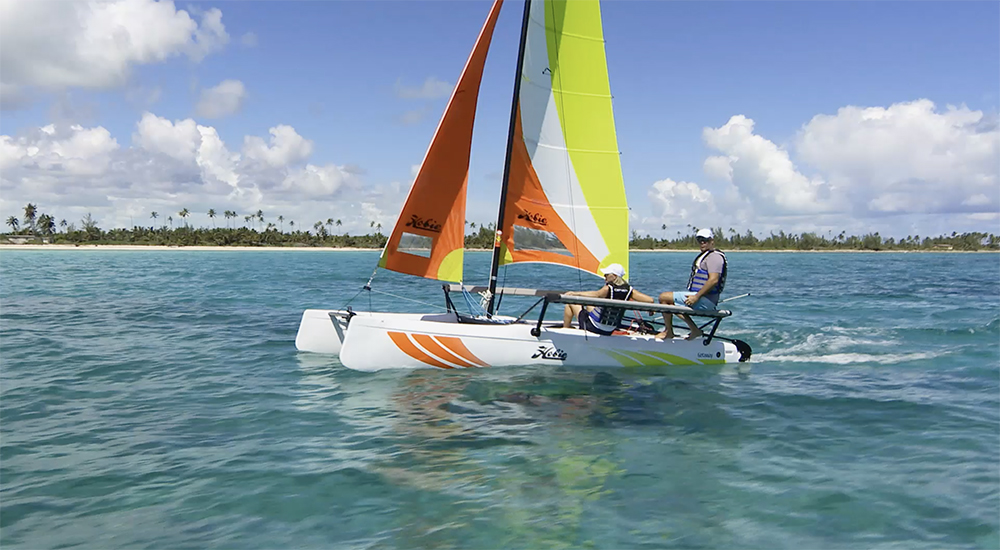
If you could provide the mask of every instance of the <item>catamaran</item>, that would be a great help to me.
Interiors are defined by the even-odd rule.
[[[394,313],[310,308],[303,313],[295,343],[298,351],[337,354],[345,367],[366,372],[390,368],[476,368],[544,364],[577,367],[626,367],[680,365],[714,365],[749,361],[750,345],[715,334],[721,321],[732,314],[729,310],[701,311],[685,307],[572,296],[545,290],[496,287],[499,266],[532,261],[567,266],[596,276],[601,268],[616,263],[628,270],[629,217],[614,122],[599,0],[525,0],[489,284],[470,288],[463,285],[465,206],[473,127],[484,65],[503,0],[495,0],[447,105],[394,228],[375,267],[444,282],[444,313]],[[600,307],[607,323],[624,327],[610,335],[601,335],[545,320],[549,306],[563,304]],[[648,323],[625,316],[629,312],[688,314],[701,319],[703,338],[657,340]],[[518,317],[499,315],[495,308],[504,295],[536,297],[535,303]],[[451,293],[462,293],[468,312],[458,311]],[[372,291],[374,272],[363,290]]]

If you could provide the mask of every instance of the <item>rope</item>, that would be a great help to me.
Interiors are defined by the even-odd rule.
[[[499,316],[500,310],[500,306],[505,293],[501,292],[498,301],[496,305],[496,309],[495,314]],[[506,288],[507,263],[504,266],[503,280],[501,285],[501,289]]]
[[[473,300],[472,296],[463,286],[462,291],[463,296],[470,314],[474,317],[486,317],[487,315],[486,311],[481,304]]]
[[[393,297],[399,299],[408,301],[447,311],[447,308],[436,304],[433,304],[398,295],[373,289],[369,289],[370,293],[377,293]]]
[[[349,299],[342,305],[340,309],[345,309],[358,295],[366,289],[362,288],[353,296]]]

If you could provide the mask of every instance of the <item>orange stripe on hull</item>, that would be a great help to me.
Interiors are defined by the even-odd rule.
[[[422,346],[432,354],[449,362],[457,364],[463,367],[474,367],[475,365],[459,357],[444,347],[430,336],[421,334],[413,334],[412,336],[415,341]]]
[[[454,368],[429,355],[415,346],[404,333],[396,332],[388,332],[389,336],[399,349],[412,358],[429,365],[441,368],[449,369]]]
[[[439,336],[435,338],[451,351],[465,359],[482,367],[489,367],[490,365],[481,360],[476,356],[466,347],[461,339],[456,337],[451,337]]]

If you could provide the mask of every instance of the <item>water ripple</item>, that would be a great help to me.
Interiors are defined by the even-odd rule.
[[[303,308],[341,305],[368,277],[378,253],[299,254],[276,252],[5,252],[0,263],[0,544],[5,548],[560,548],[1000,548],[1000,343],[1000,275],[969,277],[946,255],[880,255],[880,276],[873,278],[868,254],[731,254],[730,293],[752,292],[754,297],[732,303],[737,315],[723,323],[724,333],[749,341],[756,351],[750,375],[696,369],[592,371],[537,367],[455,372],[352,372],[335,358],[295,353],[292,343]],[[677,254],[632,255],[633,284],[644,291],[666,290],[665,272],[682,283],[691,258]],[[508,286],[578,288],[580,277],[545,265],[511,268]],[[439,302],[439,285],[380,271],[377,284]],[[399,311],[407,305],[373,294],[372,306]],[[485,265],[490,255],[470,252],[466,261]],[[799,273],[810,285],[786,283],[789,272]],[[528,307],[526,301],[508,297],[503,308]],[[367,309],[367,295],[353,305]]]

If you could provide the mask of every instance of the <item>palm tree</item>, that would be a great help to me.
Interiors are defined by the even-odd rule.
[[[155,224],[155,220],[157,219],[159,215],[158,212],[154,211],[151,212],[151,217],[154,221],[154,225]]]
[[[251,220],[255,216],[251,215],[245,215],[244,218],[246,224],[249,224]]]
[[[262,225],[264,221],[264,216],[262,210],[258,210],[255,215],[256,218]]]
[[[66,229],[68,225],[67,220],[63,219],[62,219],[59,224],[61,228],[62,228],[64,233],[66,232]]]
[[[16,233],[19,227],[19,221],[15,216],[11,216],[7,218],[6,224],[10,226],[12,230],[12,233]]]
[[[38,218],[37,225],[40,233],[44,235],[51,235],[55,227],[55,221],[53,217],[47,214],[43,214]]]
[[[381,234],[382,223],[378,223],[377,226],[377,234]]]
[[[293,232],[294,232],[295,221],[290,221],[290,231]]]
[[[186,219],[189,215],[189,212],[187,208],[185,208],[177,214],[185,220],[184,224],[187,228]]]
[[[214,219],[215,218],[217,214],[215,210],[210,208],[207,214],[210,218],[212,221],[213,225],[213,229],[215,228],[215,224]]]
[[[326,224],[332,232],[333,220],[332,218],[329,218],[326,220]]]
[[[279,215],[277,219],[281,225],[280,226],[280,232],[283,233],[283,223],[284,219],[283,215]]]
[[[335,223],[335,225],[339,227],[342,226],[342,222],[341,219],[337,219]]]
[[[168,221],[170,225],[170,226],[172,230],[172,220],[173,222],[172,216],[168,216]]]
[[[34,232],[35,223],[37,212],[37,208],[35,204],[28,203],[24,208],[24,215],[23,219],[26,229],[30,229]]]

